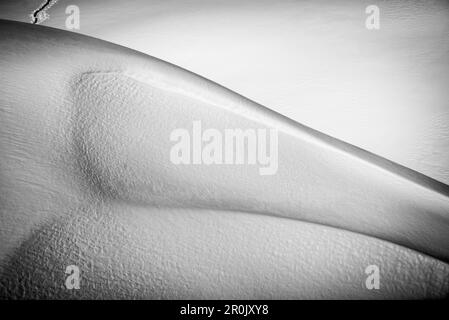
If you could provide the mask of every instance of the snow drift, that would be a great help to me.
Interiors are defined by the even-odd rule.
[[[58,280],[63,277],[63,265],[79,264],[85,273],[87,289],[73,294],[82,297],[248,297],[369,297],[371,293],[361,287],[364,266],[374,260],[388,271],[385,277],[397,280],[385,284],[381,297],[401,297],[444,296],[448,290],[447,282],[449,251],[449,187],[422,174],[311,129],[274,112],[208,80],[175,66],[128,49],[95,39],[45,27],[1,21],[2,48],[0,66],[3,75],[0,94],[0,164],[2,297],[67,297]],[[276,128],[279,132],[279,167],[276,176],[260,176],[256,169],[246,166],[176,166],[169,161],[171,130],[188,126],[198,118],[209,128]]]

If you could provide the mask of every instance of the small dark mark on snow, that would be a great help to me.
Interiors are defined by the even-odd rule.
[[[45,11],[47,10],[57,2],[59,0],[47,0],[43,2],[40,7],[39,6],[36,10],[35,9],[31,15],[32,20],[32,24],[38,24],[42,22],[47,19],[48,16],[47,15]]]

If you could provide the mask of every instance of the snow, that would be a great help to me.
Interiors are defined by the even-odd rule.
[[[210,298],[364,298],[443,297],[449,290],[447,264],[428,255],[448,261],[448,205],[447,186],[425,176],[305,127],[191,73],[128,49],[71,33],[35,26],[2,22],[0,37],[2,44],[0,67],[2,76],[0,87],[0,208],[1,212],[0,261],[2,267],[1,296],[12,294],[17,297]],[[279,170],[276,176],[264,177],[244,165],[223,169],[215,167],[175,167],[168,160],[170,131],[179,127],[188,127],[196,118],[213,127],[275,127],[279,129]],[[64,268],[71,264],[79,265],[85,278],[83,290],[74,293],[61,289]],[[367,291],[363,286],[366,266],[377,263],[382,271],[382,291]]]

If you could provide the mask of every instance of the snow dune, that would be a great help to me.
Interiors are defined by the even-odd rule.
[[[6,21],[2,21],[0,31],[2,46],[0,65],[2,76],[0,92],[0,176],[1,244],[0,257],[3,268],[2,295],[64,297],[57,284],[57,273],[52,273],[52,265],[77,263],[85,267],[92,287],[78,295],[90,297],[184,297],[370,297],[370,293],[362,288],[364,266],[374,260],[385,268],[387,278],[403,277],[386,285],[380,297],[402,297],[445,296],[448,291],[449,257],[449,187],[429,177],[302,125],[206,79],[158,59],[96,39],[50,28]],[[279,167],[276,175],[262,177],[254,166],[181,166],[170,163],[170,133],[177,128],[189,128],[198,118],[206,128],[276,128],[279,132]],[[53,276],[43,284],[28,274],[33,267]],[[23,276],[29,287],[43,290],[22,292],[17,281]]]

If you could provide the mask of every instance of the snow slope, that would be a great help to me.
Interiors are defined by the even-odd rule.
[[[180,1],[134,0],[132,4],[117,0],[77,0],[76,4],[80,9],[80,30],[73,31],[128,47],[175,64],[208,78],[299,122],[329,135],[367,150],[448,184],[449,180],[449,92],[446,88],[449,80],[449,6],[446,0],[395,0],[379,2],[380,16],[380,30],[370,31],[365,28],[366,7],[373,4],[371,0],[321,0],[317,1],[287,0],[280,1],[266,0],[197,0]],[[29,22],[28,14],[42,1],[18,1],[0,3],[0,18]],[[73,2],[62,0],[49,10],[50,17],[44,25],[66,30],[66,7]]]
[[[95,39],[45,27],[2,21],[0,30],[2,46],[0,65],[2,76],[0,99],[0,152],[1,238],[0,256],[2,268],[1,297],[175,298],[198,297],[294,298],[349,297],[439,297],[447,295],[449,266],[427,254],[446,261],[448,257],[448,187],[428,177],[303,126],[205,79],[174,66],[134,51]],[[260,176],[255,168],[246,166],[175,166],[168,159],[171,145],[168,137],[173,129],[189,126],[196,119],[201,119],[206,127],[276,127],[279,131],[279,171],[275,176]],[[70,293],[62,287],[65,265],[78,264],[84,275],[85,290]],[[384,271],[383,291],[375,292],[364,289],[364,267],[377,263]]]

